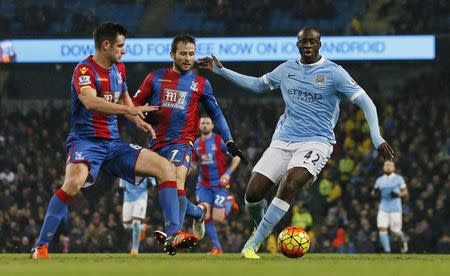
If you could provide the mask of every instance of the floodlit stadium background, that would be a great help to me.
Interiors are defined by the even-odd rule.
[[[323,54],[343,66],[374,100],[377,107],[383,134],[398,153],[397,170],[404,176],[411,196],[403,202],[404,230],[410,237],[410,253],[450,253],[450,194],[449,164],[450,142],[449,92],[450,5],[445,1],[395,1],[391,0],[361,1],[352,0],[326,1],[248,0],[244,6],[241,1],[223,0],[148,1],[118,0],[65,1],[53,0],[20,1],[0,0],[0,43],[1,47],[0,90],[0,252],[28,252],[42,223],[47,203],[54,190],[62,184],[65,157],[64,142],[69,126],[69,88],[71,76],[76,63],[92,52],[91,32],[98,23],[109,20],[124,24],[130,32],[125,60],[127,66],[128,84],[131,95],[135,92],[147,73],[162,66],[170,66],[168,47],[172,36],[180,32],[187,32],[198,36],[197,58],[212,53],[223,59],[225,66],[249,75],[259,76],[274,69],[283,60],[299,57],[294,46],[298,30],[308,24],[321,30],[324,43]],[[298,195],[299,206],[291,209],[277,229],[293,224],[308,228],[313,238],[312,252],[380,252],[376,228],[377,201],[368,196],[375,178],[381,174],[381,160],[373,149],[363,114],[353,105],[342,102],[340,121],[335,129],[337,141],[332,158],[315,184]],[[121,198],[116,179],[103,175],[93,189],[84,191],[71,205],[71,217],[60,230],[60,234],[51,247],[51,252],[128,252],[129,236],[121,224]],[[263,96],[255,96],[206,72],[234,135],[253,165],[270,142],[276,121],[285,108],[278,90]],[[238,252],[250,234],[252,224],[243,207],[243,195],[252,168],[241,166],[232,178],[231,192],[235,194],[241,207],[241,213],[230,217],[227,223],[219,226],[220,235],[226,252]],[[162,218],[154,189],[150,189],[147,221],[153,230],[162,227]],[[145,138],[123,120],[122,133],[125,140],[145,144]],[[161,248],[149,237],[142,246],[142,252],[160,252]],[[190,177],[187,187],[189,195],[193,196],[195,177]],[[210,245],[206,239],[195,251],[204,252],[209,251]],[[269,242],[263,250],[273,251],[273,244]]]

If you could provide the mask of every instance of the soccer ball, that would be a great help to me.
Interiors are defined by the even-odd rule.
[[[282,230],[279,235],[277,241],[278,248],[283,255],[290,258],[297,258],[301,257],[308,252],[310,245],[310,240],[308,235],[303,229],[293,226],[289,226]]]

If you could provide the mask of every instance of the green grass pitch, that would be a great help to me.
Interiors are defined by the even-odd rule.
[[[388,275],[450,275],[450,255],[387,255],[383,254],[357,255],[325,254],[308,254],[299,259],[290,259],[278,254],[261,254],[262,260],[248,260],[240,258],[240,254],[225,254],[221,256],[213,256],[205,254],[198,254],[180,253],[175,256],[169,256],[162,254],[141,254],[136,257],[132,257],[127,254],[53,254],[51,260],[31,260],[27,254],[0,254],[0,276],[13,275],[52,276],[50,275],[65,276],[74,275],[78,276],[101,275],[111,276],[116,275],[124,276],[133,275],[159,275],[170,276],[181,275],[186,276],[193,275],[197,276],[204,275],[212,276],[225,275],[231,276],[252,275],[284,276],[289,275],[303,276],[330,275],[344,275],[348,276],[371,275],[383,276]]]

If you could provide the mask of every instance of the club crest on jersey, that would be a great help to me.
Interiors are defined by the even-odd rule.
[[[215,144],[214,143],[211,147],[211,149],[212,151],[216,151],[217,149]]]
[[[88,71],[88,68],[86,67],[81,67],[80,70],[81,73],[84,74]]]
[[[318,86],[324,86],[325,84],[325,77],[322,75],[317,75],[315,78],[315,84]]]
[[[88,85],[92,83],[91,82],[90,76],[86,75],[81,75],[79,78],[79,84],[80,86],[84,85]]]
[[[121,74],[119,73],[117,73],[118,83],[121,84],[122,84],[123,80]]]
[[[185,109],[188,92],[172,89],[168,89],[167,87],[164,91],[164,95],[163,97],[161,106],[164,107],[177,108],[183,110]]]
[[[192,90],[196,92],[198,91],[198,82],[194,81],[192,81],[190,88]]]

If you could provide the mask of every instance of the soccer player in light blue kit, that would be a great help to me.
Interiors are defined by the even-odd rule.
[[[132,235],[132,247],[130,253],[133,257],[139,254],[139,242],[145,238],[145,233],[147,225],[143,223],[146,214],[148,195],[148,184],[156,186],[156,180],[153,178],[145,178],[143,182],[139,185],[135,185],[120,178],[119,187],[123,188],[124,192],[124,197],[122,215],[123,224],[124,228],[131,231]]]
[[[363,111],[369,126],[373,144],[388,161],[394,159],[394,151],[385,141],[380,134],[376,109],[372,101],[366,93],[350,76],[342,67],[320,55],[319,50],[321,46],[319,30],[311,27],[306,27],[299,31],[297,44],[301,57],[296,60],[289,60],[283,63],[271,72],[266,74],[259,78],[243,75],[223,67],[219,60],[215,56],[199,59],[200,68],[210,70],[222,76],[240,86],[256,93],[262,93],[275,89],[280,88],[286,106],[285,112],[279,119],[270,145],[254,168],[246,191],[245,200],[247,208],[258,226],[251,238],[247,242],[241,252],[245,258],[256,259],[261,258],[256,254],[260,245],[289,209],[290,205],[294,200],[298,191],[309,182],[314,181],[330,157],[335,141],[333,129],[338,119],[340,99],[345,98],[358,105]],[[276,195],[264,214],[263,208],[263,198],[275,184],[279,184]]]
[[[377,218],[377,225],[379,232],[379,239],[385,253],[390,253],[391,251],[390,241],[388,232],[388,228],[390,229],[392,234],[401,241],[401,247],[400,249],[402,253],[407,253],[408,248],[406,235],[402,231],[402,207],[401,198],[408,195],[408,190],[403,177],[395,173],[395,166],[394,162],[388,160],[384,162],[383,169],[384,175],[377,178],[372,195],[378,194],[381,198]]]

